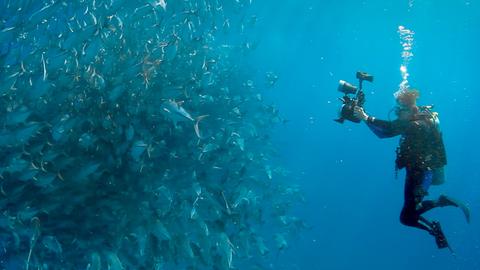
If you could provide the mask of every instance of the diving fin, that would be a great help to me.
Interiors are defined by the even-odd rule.
[[[440,249],[447,248],[453,253],[451,254],[455,254],[455,253],[450,246],[442,230],[439,222],[437,221],[433,221],[431,226],[432,228],[431,234],[435,237],[435,239],[437,246]]]
[[[470,223],[470,213],[469,209],[466,205],[459,201],[455,199],[448,197],[447,196],[442,194],[443,195],[440,195],[438,200],[438,204],[440,207],[451,206],[459,207],[461,209],[465,216],[467,223]]]
[[[432,234],[435,238],[436,243],[438,248],[440,249],[448,247],[448,242],[446,238],[441,229],[440,223],[436,221],[433,221],[432,224]]]

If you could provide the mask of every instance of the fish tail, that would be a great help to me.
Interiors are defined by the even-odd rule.
[[[199,125],[200,122],[205,118],[209,116],[210,115],[204,115],[196,117],[196,120],[194,126],[195,132],[198,138],[202,139],[200,132]]]

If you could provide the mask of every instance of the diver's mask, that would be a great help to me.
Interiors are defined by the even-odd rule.
[[[395,113],[396,117],[399,118],[410,118],[414,116],[414,115],[419,111],[414,108],[416,107],[411,107],[400,105],[396,105],[390,110],[388,115],[389,121],[392,112]]]

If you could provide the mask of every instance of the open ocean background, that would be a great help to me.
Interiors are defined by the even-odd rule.
[[[197,0],[77,1],[0,1],[0,7],[19,5],[31,9],[0,9],[0,86],[2,102],[0,140],[1,163],[0,270],[33,269],[157,269],[172,269],[385,270],[425,269],[446,270],[480,270],[480,172],[480,101],[479,73],[480,51],[480,0],[341,1],[325,0]],[[446,184],[430,188],[430,197],[443,193],[466,202],[473,214],[469,225],[458,208],[437,208],[425,216],[440,221],[446,237],[457,255],[436,248],[434,238],[423,231],[401,225],[398,217],[403,203],[404,171],[395,180],[394,163],[398,138],[380,140],[363,124],[333,122],[340,107],[338,81],[345,80],[356,85],[355,71],[365,71],[375,76],[373,83],[364,82],[366,113],[385,120],[395,103],[393,95],[401,82],[402,48],[398,31],[400,25],[414,32],[413,55],[408,63],[409,85],[420,90],[419,105],[433,105],[439,115],[447,152]],[[297,185],[306,200],[296,204],[297,192]],[[289,172],[284,178],[277,164]],[[42,161],[47,152],[53,162]],[[35,22],[29,26],[26,18]]]
[[[306,194],[307,203],[299,210],[314,228],[304,233],[278,261],[284,269],[480,269],[480,237],[478,213],[480,209],[479,165],[479,99],[477,67],[480,57],[480,1],[361,1],[307,1],[257,2],[259,19],[262,28],[258,33],[261,43],[256,53],[258,65],[275,70],[280,77],[275,92],[271,96],[289,122],[276,130],[275,138],[284,163],[290,168]],[[410,85],[422,92],[418,103],[423,105],[434,104],[439,114],[447,151],[446,184],[429,189],[432,196],[444,193],[469,203],[472,214],[471,224],[467,225],[459,209],[441,208],[428,213],[427,217],[440,220],[446,235],[457,256],[453,256],[446,250],[437,250],[433,238],[425,232],[400,225],[399,216],[403,201],[404,172],[394,179],[394,159],[398,138],[380,140],[363,124],[346,123],[342,126],[333,121],[340,103],[337,99],[342,94],[336,91],[338,80],[343,79],[358,86],[355,73],[358,69],[376,76],[373,83],[364,83],[367,113],[385,120],[394,102],[393,94],[401,81],[399,68],[402,63],[400,39],[396,29],[401,25],[415,32],[412,58],[408,66]]]

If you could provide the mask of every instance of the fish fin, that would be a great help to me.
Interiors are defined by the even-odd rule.
[[[198,138],[202,139],[199,128],[199,124],[201,120],[202,121],[205,118],[209,116],[210,115],[204,115],[196,117],[195,125],[194,126],[195,132]]]
[[[2,195],[7,196],[9,195],[5,192],[3,185],[3,184],[4,183],[0,184],[0,191]]]

